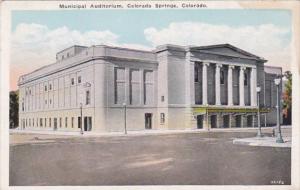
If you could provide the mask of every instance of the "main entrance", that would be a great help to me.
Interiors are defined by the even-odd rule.
[[[145,113],[145,129],[152,129],[152,113]]]

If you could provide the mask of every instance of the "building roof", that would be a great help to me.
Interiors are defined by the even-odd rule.
[[[239,56],[243,58],[249,58],[258,60],[264,63],[268,61],[263,58],[258,56],[241,49],[230,44],[226,44],[220,44],[204,46],[189,46],[189,48],[191,51],[196,50],[204,52],[210,51],[208,52],[214,52],[221,55],[230,56]],[[224,51],[225,49],[228,51]],[[222,50],[222,51],[218,51],[218,50]]]

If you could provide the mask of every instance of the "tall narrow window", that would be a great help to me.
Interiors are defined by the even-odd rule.
[[[67,129],[68,122],[68,118],[66,116],[65,121],[65,126]]]
[[[71,78],[71,85],[74,85],[75,83],[74,78]]]
[[[165,114],[164,113],[160,113],[160,123],[165,123]]]
[[[115,104],[121,104],[125,102],[125,68],[115,68],[114,71],[114,99]]]
[[[86,92],[86,105],[89,105],[90,103],[90,91],[88,89]]]
[[[45,128],[47,125],[47,121],[46,123],[47,119],[46,118],[44,119],[45,123]]]
[[[78,76],[78,84],[82,83],[81,82],[81,76]]]
[[[78,128],[81,128],[82,120],[81,122],[81,117],[78,117]]]
[[[72,117],[71,120],[71,126],[73,129],[74,125],[74,117]]]
[[[130,69],[130,84],[129,89],[129,100],[131,105],[136,105],[140,103],[140,71],[136,69]]]
[[[153,75],[153,71],[147,70],[148,71],[144,71],[144,103],[145,105],[149,105],[153,104],[154,98],[154,88]]]
[[[59,121],[60,129],[62,126],[62,118],[60,118]]]
[[[47,91],[47,85],[45,85],[44,89],[45,87],[45,91]]]
[[[42,128],[43,124],[43,120],[44,119],[40,118],[40,125]]]
[[[50,128],[52,124],[51,119],[50,117],[49,119],[49,126]]]

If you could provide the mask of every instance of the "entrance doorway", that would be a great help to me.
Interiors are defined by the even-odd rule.
[[[145,113],[145,129],[152,129],[152,113]]]
[[[197,115],[197,129],[202,129],[203,127],[203,115]]]
[[[211,118],[211,128],[217,128],[217,115],[211,115],[210,120]]]
[[[91,131],[92,129],[92,117],[84,117],[84,131]]]
[[[242,120],[241,122],[242,116],[241,115],[237,115],[235,119],[236,119],[236,127],[239,128],[241,127],[241,124]]]
[[[229,128],[230,126],[230,116],[228,115],[224,115],[223,118],[223,127],[225,128]]]
[[[253,124],[253,117],[254,116],[250,115],[248,116],[247,117],[247,127],[254,127]]]

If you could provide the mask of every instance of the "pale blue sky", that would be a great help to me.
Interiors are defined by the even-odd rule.
[[[120,35],[119,39],[121,43],[136,43],[144,45],[149,45],[144,36],[144,28],[153,27],[160,29],[166,27],[172,22],[182,22],[186,21],[201,22],[212,24],[222,24],[230,26],[254,26],[264,24],[273,24],[277,26],[290,29],[291,23],[291,13],[287,10],[211,10],[192,10],[182,9],[180,10],[99,10],[92,10],[48,11],[14,11],[12,17],[12,30],[14,31],[17,25],[21,23],[34,23],[48,26],[49,29],[54,29],[59,27],[66,26],[70,29],[77,30],[82,32],[90,30],[109,30],[114,33]],[[286,37],[287,42],[290,41],[291,33],[284,37]]]

